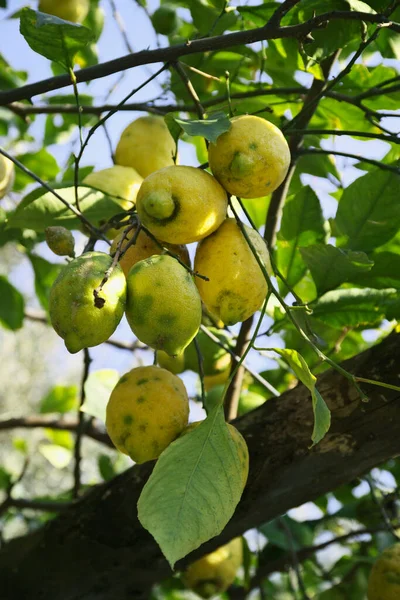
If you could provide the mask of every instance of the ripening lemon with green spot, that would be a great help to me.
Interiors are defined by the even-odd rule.
[[[106,272],[112,264],[112,258],[107,254],[100,252],[88,252],[69,262],[62,270],[51,288],[49,300],[49,312],[52,325],[59,336],[63,338],[69,353],[75,353],[84,348],[95,346],[104,342],[110,337],[117,327],[124,313],[126,297],[126,280],[121,268],[117,264],[98,295],[100,302],[95,302],[94,291],[101,283]]]
[[[159,239],[170,243],[181,244],[195,242],[205,237],[217,229],[226,216],[227,206],[227,196],[225,191],[215,178],[203,170],[187,166],[172,166],[155,172],[144,180],[137,197],[137,212],[144,226]]]
[[[263,273],[247,242],[245,237],[235,219],[230,218],[225,220],[218,230],[199,243],[195,257],[194,270],[209,278],[209,281],[197,278],[196,283],[203,301],[209,311],[227,325],[231,325],[245,320],[261,308],[267,293],[267,283]],[[271,271],[268,251],[264,242],[258,232],[242,224],[258,255],[267,272]]]
[[[400,597],[400,542],[390,547],[385,549],[373,566],[368,581],[368,600],[398,600]]]
[[[134,168],[143,178],[162,168],[175,164],[173,159],[176,149],[176,145],[163,118],[155,115],[149,115],[138,118],[128,125],[122,133],[115,152],[115,164]]]
[[[145,231],[141,230],[137,236],[135,244],[131,244],[121,258],[119,264],[127,277],[131,268],[138,262],[154,255],[158,255],[163,253],[163,248],[147,235]],[[166,248],[176,255],[186,264],[190,267],[190,258],[186,245],[178,245],[163,243]],[[120,241],[124,234],[122,228],[114,240],[110,249],[111,257],[115,254]],[[122,249],[126,249],[125,248],[136,233],[137,229],[135,226],[127,235],[122,244]]]
[[[231,120],[231,129],[219,136],[215,143],[210,143],[208,151],[210,169],[216,178],[230,194],[243,198],[257,198],[265,196],[271,193],[283,182],[289,167],[291,158],[289,147],[281,131],[274,125],[266,120],[256,116],[242,115]]]
[[[88,14],[90,6],[90,0],[40,0],[38,10],[45,13],[53,15],[64,20],[76,23],[82,23]]]
[[[134,334],[144,343],[158,350],[163,350],[171,356],[180,355],[198,332],[201,322],[202,313],[200,296],[190,273],[175,259],[167,255],[157,255],[141,261],[135,264],[129,272],[127,279],[127,286],[128,290],[126,312],[128,322]]]
[[[130,456],[135,462],[140,463],[156,459],[171,442],[178,437],[187,425],[189,413],[189,402],[185,386],[178,377],[166,370],[156,366],[136,367],[122,377],[111,394],[106,411],[106,425],[107,431],[112,441],[118,450]]]
[[[143,179],[134,168],[115,165],[112,167],[91,173],[83,179],[83,183],[99,190],[113,197],[124,210],[129,210],[135,205],[136,197]]]
[[[234,582],[237,572],[243,561],[243,544],[241,538],[235,538],[225,545],[189,565],[182,577],[184,584],[203,598],[209,598],[217,594],[222,594]]]

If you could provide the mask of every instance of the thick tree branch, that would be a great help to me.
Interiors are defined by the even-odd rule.
[[[234,516],[222,533],[180,563],[180,567],[250,528],[277,517],[293,507],[315,498],[366,473],[373,467],[400,453],[399,392],[375,386],[363,386],[370,402],[362,403],[350,381],[331,369],[318,378],[317,388],[332,410],[331,430],[322,442],[310,449],[313,415],[309,392],[301,385],[268,402],[234,422],[248,442],[250,454],[250,472],[248,484]],[[111,481],[97,487],[41,530],[10,542],[0,553],[0,586],[3,600],[36,600],[47,597],[57,600],[79,600],[109,600],[117,598],[148,599],[150,586],[171,574],[168,565],[150,534],[141,527],[137,518],[136,502],[153,466],[153,462],[129,469]],[[343,364],[347,370],[360,377],[369,377],[394,384],[398,384],[400,357],[400,336],[393,334],[377,345]]]
[[[186,55],[218,50],[269,39],[292,38],[302,39],[315,29],[324,26],[331,20],[347,21],[352,20],[385,25],[394,31],[400,32],[400,24],[394,23],[382,14],[374,14],[357,11],[333,11],[318,15],[306,22],[297,25],[282,27],[276,27],[268,25],[258,28],[190,41],[184,44],[153,50],[148,50],[126,55],[117,59],[83,69],[75,73],[77,83],[86,82],[100,78],[138,66],[163,62],[173,62]],[[36,95],[63,88],[71,84],[69,74],[54,77],[18,88],[0,93],[0,105],[5,105],[13,102],[31,98]]]

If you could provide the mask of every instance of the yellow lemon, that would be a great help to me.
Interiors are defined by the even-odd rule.
[[[128,322],[134,334],[144,343],[158,350],[163,350],[172,356],[180,355],[197,333],[201,322],[201,302],[200,297],[191,275],[177,260],[167,255],[157,255],[141,261],[132,267],[127,278],[128,295],[127,300],[126,314]]]
[[[115,160],[118,165],[132,167],[144,178],[156,171],[163,168],[174,164],[173,158],[176,150],[176,145],[163,118],[159,116],[151,115],[138,118],[125,128],[118,143],[115,154]]]
[[[182,373],[185,369],[185,352],[178,356],[172,357],[162,350],[158,350],[156,354],[157,362],[159,366],[169,371],[174,374]]]
[[[182,431],[187,425],[189,413],[189,402],[185,386],[178,377],[166,370],[156,366],[146,366],[133,369],[122,377],[113,391],[108,402],[106,413],[106,427],[109,435],[115,446],[122,452],[129,455],[135,462],[140,463],[158,458],[163,451]]]
[[[129,270],[138,262],[154,255],[163,254],[163,249],[157,243],[142,230],[137,237],[135,244],[130,246],[122,257],[119,262],[126,276],[128,276]],[[176,255],[186,264],[190,267],[190,258],[186,246],[182,245],[176,245],[164,243],[163,245]],[[109,253],[113,256],[123,235],[123,228],[114,240]],[[130,231],[122,244],[123,250],[135,234],[136,228]]]
[[[0,155],[0,199],[2,199],[10,190],[14,182],[15,174],[14,163],[2,155]]]
[[[50,14],[67,21],[78,23],[82,23],[88,14],[90,6],[90,0],[40,0],[38,10],[45,13]]]
[[[400,542],[388,548],[386,548],[374,564],[369,577],[368,586],[368,600],[398,600],[400,597]]]
[[[230,354],[223,348],[211,339],[207,334],[200,330],[196,337],[203,362],[203,371],[206,376],[211,376],[216,375],[228,369],[231,361]],[[186,368],[198,373],[199,371],[199,360],[194,340],[188,347],[185,353],[185,364]],[[210,327],[209,330],[220,342],[229,347],[231,343],[231,336],[225,331]]]
[[[203,170],[187,166],[171,166],[156,172],[145,179],[139,191],[137,198],[137,211],[142,222],[158,239],[173,243],[183,244],[197,241],[205,237],[217,229],[226,216],[227,204],[227,196],[225,191],[217,181],[209,174]]]
[[[204,375],[204,385],[205,391],[209,391],[216,386],[220,385],[225,384],[228,379],[230,375],[230,366],[223,371],[217,374],[213,375]]]
[[[116,165],[115,166],[95,172],[91,173],[83,180],[83,184],[85,184],[101,191],[113,197],[124,210],[130,210],[135,204],[137,194],[143,179],[133,168]]]
[[[95,346],[104,342],[112,335],[123,316],[126,298],[126,280],[122,270],[118,265],[114,268],[108,280],[104,285],[96,302],[93,291],[101,284],[105,273],[111,266],[112,258],[107,254],[100,252],[88,252],[73,260],[63,268],[53,285],[50,292],[49,305],[50,318],[53,327],[60,337],[62,337],[69,352],[75,353],[84,348]]]
[[[230,130],[218,137],[216,142],[210,144],[208,154],[210,167],[214,175],[229,193],[242,198],[257,198],[265,196],[272,192],[283,182],[289,167],[291,158],[288,145],[281,131],[274,125],[268,121],[257,116],[243,115],[232,119]]]
[[[204,598],[209,598],[216,594],[222,594],[234,582],[237,572],[243,561],[243,543],[241,538],[235,538],[225,545],[196,561],[187,568],[182,577],[184,584],[189,588]]]
[[[262,305],[267,292],[267,284],[261,269],[248,245],[247,241],[235,219],[226,219],[217,231],[207,238],[199,243],[196,253],[194,267],[196,271],[208,277],[209,281],[197,278],[196,284],[200,292],[201,297],[208,310],[227,325],[232,325],[240,321],[244,321],[257,311]],[[248,236],[256,250],[259,257],[267,269],[270,270],[269,254],[263,239],[255,230],[243,225]]]

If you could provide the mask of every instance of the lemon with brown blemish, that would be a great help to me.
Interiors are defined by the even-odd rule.
[[[199,243],[195,257],[194,270],[209,278],[208,282],[197,277],[196,283],[203,301],[210,313],[228,325],[244,321],[260,309],[265,299],[268,287],[266,279],[241,229],[235,219],[230,218],[225,220],[217,231]],[[271,269],[268,250],[263,239],[256,231],[242,224],[248,237],[255,249],[260,260],[269,273]]]
[[[130,167],[115,165],[115,166],[91,173],[84,178],[83,184],[97,189],[110,196],[125,210],[130,210],[135,205],[137,194],[142,183],[143,179],[136,170]]]
[[[178,437],[187,425],[189,413],[189,401],[185,387],[182,381],[175,375],[166,370],[156,366],[141,366],[133,369],[122,377],[112,392],[106,410],[106,425],[107,431],[112,441],[118,450],[130,456],[135,462],[140,463],[156,459],[171,442]]]
[[[143,178],[160,169],[174,164],[174,157],[176,150],[176,145],[163,118],[155,115],[149,115],[140,117],[128,125],[122,133],[115,152],[115,162],[120,165],[134,168]]]
[[[268,121],[257,116],[243,115],[231,119],[231,129],[219,136],[215,143],[210,143],[208,151],[209,163],[211,170],[216,178],[230,194],[243,198],[257,198],[265,196],[273,192],[283,181],[287,173],[291,159],[289,147],[281,131],[274,125]]]
[[[142,229],[137,236],[135,244],[130,244],[125,253],[119,261],[119,264],[127,277],[131,268],[138,262],[154,255],[159,255],[164,253],[163,248],[158,244]],[[178,245],[162,243],[169,251],[178,256],[181,261],[190,266],[190,258],[186,245]],[[121,240],[124,234],[122,228],[114,240],[110,250],[111,256],[114,256]],[[136,233],[138,227],[134,227],[127,235],[125,239],[122,243],[122,249],[126,248],[133,237]]]
[[[101,285],[105,274],[111,266],[113,260],[108,254],[93,251],[84,254],[73,260],[64,267],[51,288],[49,300],[49,312],[52,325],[59,336],[63,338],[69,353],[75,353],[85,348],[98,345],[108,340],[117,327],[124,313],[126,297],[126,280],[122,270],[117,264],[104,284],[96,299],[93,292]]]
[[[137,212],[143,224],[157,239],[176,244],[184,244],[194,242],[204,238],[217,229],[226,216],[227,206],[227,195],[225,191],[215,178],[203,170],[188,166],[171,166],[156,172],[145,179],[139,191],[137,198]]]
[[[82,23],[88,14],[90,6],[90,0],[40,0],[38,10],[45,13],[53,15],[64,20],[76,23]]]
[[[235,538],[225,545],[219,548],[213,552],[192,563],[182,575],[182,579],[187,588],[194,591],[203,598],[209,598],[217,594],[222,594],[234,582],[239,568],[243,562],[243,543],[241,538]]]
[[[398,600],[400,597],[400,542],[388,548],[386,548],[374,564],[371,571],[368,582],[368,600]]]
[[[15,177],[15,172],[14,163],[10,160],[2,155],[0,155],[0,200],[11,190]]]
[[[127,286],[128,290],[126,312],[128,322],[134,334],[144,343],[157,350],[163,350],[171,356],[180,355],[196,335],[200,327],[202,314],[200,297],[192,276],[177,260],[168,255],[158,255],[138,262],[130,270],[127,279]]]

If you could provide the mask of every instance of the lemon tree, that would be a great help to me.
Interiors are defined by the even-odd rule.
[[[388,0],[239,1],[107,2],[100,0],[33,0],[26,6],[0,1],[3,40],[0,62],[0,418],[0,586],[2,599],[103,600],[125,597],[167,599],[199,596],[376,600],[398,597],[398,436],[400,282],[399,127],[399,58],[400,6]]]

